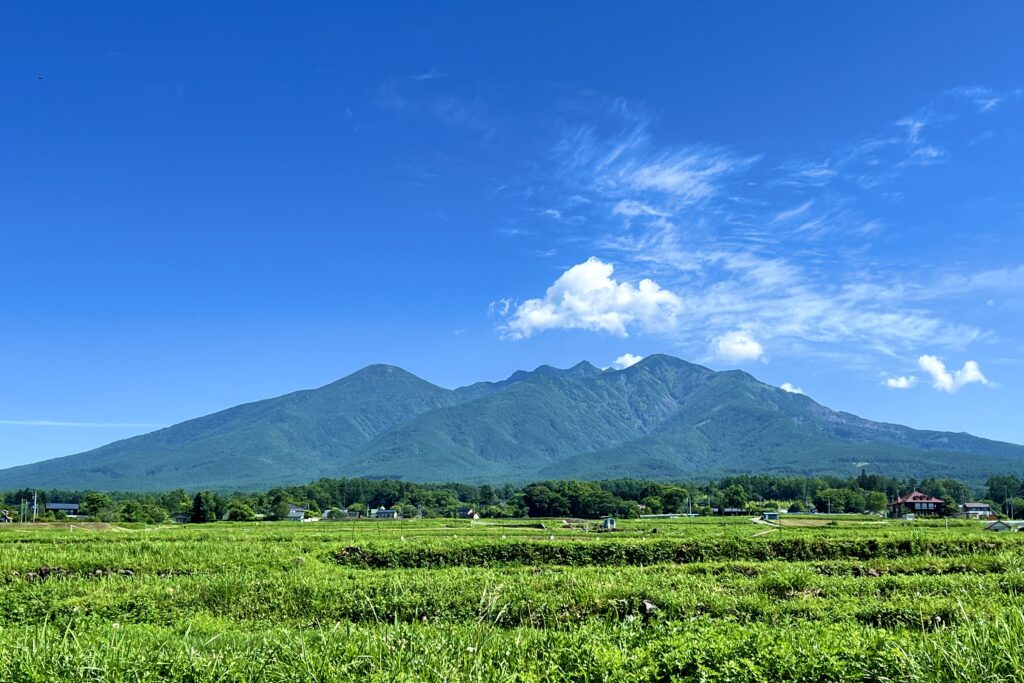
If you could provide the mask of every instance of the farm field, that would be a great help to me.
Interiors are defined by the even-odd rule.
[[[596,532],[597,523],[554,520],[432,520],[143,526],[119,525],[6,525],[0,528],[0,681],[691,681],[1011,681],[1024,679],[1024,536],[982,532],[979,522],[887,522],[868,516],[786,518],[781,529],[734,517],[621,521],[615,533]]]

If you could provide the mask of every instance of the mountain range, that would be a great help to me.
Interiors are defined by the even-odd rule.
[[[0,490],[24,487],[111,490],[158,490],[175,488],[258,489],[328,477],[372,477],[421,481],[520,482],[542,479],[604,479],[608,478],[695,479],[738,473],[768,473],[790,475],[851,475],[863,468],[893,476],[950,476],[976,482],[991,474],[1024,469],[1024,446],[989,440],[962,433],[927,431],[872,421],[822,406],[807,396],[764,384],[743,371],[719,372],[666,355],[652,355],[624,370],[602,370],[584,361],[566,370],[547,366],[517,372],[500,382],[482,382],[455,389],[440,388],[396,366],[372,365],[325,386],[239,406],[85,452],[0,471]]]

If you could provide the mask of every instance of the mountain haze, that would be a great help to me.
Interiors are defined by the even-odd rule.
[[[805,395],[786,392],[740,371],[718,372],[665,355],[654,355],[624,370],[601,370],[585,362],[565,370],[542,366],[531,372],[520,371],[501,382],[482,382],[453,390],[438,387],[394,366],[372,365],[324,387],[239,406],[82,453],[0,471],[0,488],[34,487],[83,489],[254,488],[309,481],[318,477],[383,477],[428,481],[500,482],[548,478],[692,478],[747,472],[787,474],[854,474],[862,467],[895,476],[947,475],[975,481],[989,474],[1024,468],[1024,447],[957,433],[914,430],[903,426],[874,422],[826,408]]]

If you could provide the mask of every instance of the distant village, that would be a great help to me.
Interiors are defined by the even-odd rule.
[[[159,493],[118,493],[22,490],[3,494],[0,504],[0,523],[78,520],[131,523],[206,523],[222,521],[289,521],[293,522],[392,521],[413,518],[537,518],[624,519],[714,515],[762,517],[770,521],[789,514],[866,514],[911,521],[918,518],[957,518],[989,523],[993,531],[1017,531],[1024,516],[1024,480],[1008,475],[990,478],[983,489],[971,489],[955,479],[896,480],[862,471],[858,477],[779,477],[768,475],[745,475],[725,478],[710,484],[661,482],[626,479],[599,482],[545,481],[518,487],[513,485],[425,484],[393,480],[323,479],[305,485],[275,488],[259,493],[201,491],[191,494],[181,490]]]

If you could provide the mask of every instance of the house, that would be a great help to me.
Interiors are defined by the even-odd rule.
[[[460,510],[457,515],[461,518],[471,519],[475,520],[480,519],[480,514],[472,508],[466,510]]]
[[[604,530],[608,531],[612,531],[616,530],[616,519],[613,517],[604,517],[601,521],[601,525]]]
[[[396,519],[400,517],[399,511],[394,509],[387,509],[382,506],[371,512],[372,516],[376,519]]]
[[[284,519],[291,521],[302,521],[305,517],[307,510],[306,508],[290,504],[288,506],[288,511],[284,517]]]
[[[960,516],[972,519],[986,519],[994,514],[989,504],[980,502],[966,502],[961,508]]]
[[[728,516],[734,516],[747,515],[751,514],[751,511],[745,508],[727,507],[723,508],[715,508],[715,513]]]
[[[49,512],[61,512],[70,517],[75,517],[79,516],[79,511],[80,507],[78,503],[47,503],[45,506],[45,510]]]
[[[894,498],[889,504],[891,517],[900,517],[908,514],[923,515],[932,515],[939,514],[945,506],[945,501],[925,494],[915,490],[908,494]]]
[[[1024,521],[998,520],[988,524],[984,528],[985,531],[1003,532],[1020,532],[1023,527],[1024,529]]]
[[[182,512],[178,512],[171,515],[172,521],[177,524],[186,524],[190,521],[191,517],[189,513]]]

